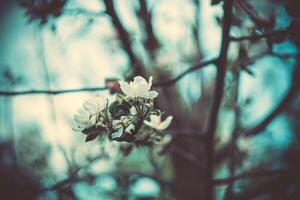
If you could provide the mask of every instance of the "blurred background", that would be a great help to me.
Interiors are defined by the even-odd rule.
[[[199,64],[216,58],[219,54],[222,30],[223,2],[207,0],[134,0],[121,1],[99,0],[0,0],[0,195],[0,199],[77,199],[82,200],[105,199],[128,199],[132,200],[151,199],[179,199],[192,200],[205,199],[205,182],[203,175],[206,167],[205,154],[205,136],[214,94],[215,66],[210,64],[200,69]],[[227,182],[217,181],[214,192],[215,199],[298,199],[300,192],[299,170],[292,170],[293,178],[289,169],[298,169],[300,156],[299,139],[299,89],[294,87],[297,48],[292,37],[280,36],[257,40],[243,40],[230,43],[225,81],[225,92],[221,109],[218,115],[218,123],[214,142],[215,154],[214,179],[223,181],[228,177],[246,172],[261,172],[260,176]],[[193,66],[197,67],[165,86],[155,88],[159,93],[156,105],[174,118],[166,134],[174,135],[172,142],[163,155],[158,155],[150,148],[123,149],[118,142],[110,142],[103,138],[85,143],[83,134],[74,132],[71,127],[73,116],[84,101],[96,95],[109,95],[111,91],[106,87],[110,80],[128,80],[137,75],[145,77],[153,76],[156,83],[167,81],[177,77]],[[287,1],[236,0],[233,7],[233,19],[230,34],[234,37],[268,33],[275,30],[285,30],[295,18],[286,12],[284,5]],[[276,109],[289,91],[293,87],[293,104],[290,100],[263,129],[246,136],[242,132],[259,124]],[[51,94],[46,91],[60,91],[59,94]],[[85,91],[92,87],[95,91]]]

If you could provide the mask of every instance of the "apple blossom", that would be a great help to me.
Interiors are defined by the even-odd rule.
[[[150,121],[144,121],[144,125],[145,124],[148,126],[158,130],[163,130],[167,128],[170,124],[173,118],[172,116],[168,116],[164,121],[161,121],[161,115],[157,116],[158,115],[150,115]]]
[[[143,77],[139,76],[136,76],[133,81],[130,81],[130,83],[128,83],[124,81],[120,81],[120,87],[123,93],[128,97],[134,98],[137,97],[141,97],[147,99],[152,99],[158,96],[158,93],[155,91],[150,91],[152,84],[152,79],[153,81],[152,75],[149,79],[149,82],[146,81]]]

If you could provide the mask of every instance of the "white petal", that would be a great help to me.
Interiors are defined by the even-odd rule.
[[[132,88],[127,82],[122,81],[118,82],[120,83],[120,87],[123,93],[130,97],[133,97],[134,96]]]
[[[82,115],[77,115],[77,113],[74,117],[74,122],[78,124],[79,125],[83,125],[87,123],[87,119],[85,117],[84,119]]]
[[[143,123],[148,126],[152,128],[156,128],[156,127],[152,122],[145,120]]]
[[[134,78],[134,88],[136,88],[136,90],[140,95],[140,93],[144,93],[150,90],[148,88],[148,83],[143,77],[139,76],[138,76]]]
[[[153,79],[152,75],[151,77],[150,75],[148,85],[148,90],[150,90],[152,85]]]
[[[94,114],[98,112],[98,106],[96,102],[92,100],[90,100],[86,101],[83,105],[84,109],[88,111],[90,114]]]
[[[135,77],[133,82],[135,83],[133,84],[138,84],[136,83],[140,84],[144,84],[148,85],[147,81],[142,77],[141,76],[137,76]]]
[[[163,140],[162,138],[162,143],[165,144],[167,144],[171,142],[172,140],[172,136],[170,135],[164,135]]]
[[[97,116],[96,115],[92,115],[89,120],[90,127],[91,126],[92,126],[96,124],[96,120]]]
[[[92,100],[96,102],[94,103],[96,103],[98,107],[98,111],[100,111],[105,108],[107,101],[107,99],[101,96],[97,96],[92,99]]]
[[[90,114],[85,110],[82,108],[78,108],[77,113],[78,111],[78,114],[84,118],[88,118]]]
[[[130,114],[132,115],[136,115],[137,113],[137,111],[135,107],[133,105],[130,109]]]
[[[155,91],[151,91],[144,93],[142,97],[143,97],[147,99],[152,99],[157,97],[158,95],[159,94]]]
[[[84,128],[78,125],[77,123],[73,122],[72,125],[72,130],[77,132],[81,132]]]
[[[113,132],[111,136],[113,137],[111,138],[114,138],[122,136],[123,132],[123,128],[118,129],[117,131]]]
[[[167,128],[170,124],[173,118],[172,116],[168,116],[163,122],[162,121],[159,127],[160,130],[163,130]]]
[[[150,115],[150,119],[152,124],[159,125],[161,122],[161,116],[154,115]]]

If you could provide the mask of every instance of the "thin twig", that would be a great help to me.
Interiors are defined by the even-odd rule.
[[[154,33],[152,22],[152,14],[148,9],[146,0],[141,0],[137,2],[139,2],[140,8],[138,12],[137,13],[138,17],[140,18],[144,25],[145,32],[147,37],[144,42],[144,45],[147,50],[148,50],[152,57],[153,56],[156,49],[160,48],[160,44],[156,37]]]
[[[123,48],[126,52],[129,58],[133,68],[135,76],[136,75],[143,75],[145,74],[144,69],[142,65],[138,59],[135,55],[131,46],[131,42],[130,37],[128,33],[123,26],[116,12],[115,8],[114,1],[110,0],[104,0],[104,3],[106,7],[106,11],[109,16],[111,17],[112,21],[113,24],[117,32]]]
[[[246,188],[241,192],[237,194],[234,195],[231,200],[248,200],[259,199],[256,197],[259,197],[263,195],[267,195],[271,193],[277,192],[286,191],[294,185],[299,183],[299,174],[295,173],[296,170],[297,172],[297,168],[293,168],[295,169],[286,170],[281,172],[274,172],[274,176],[271,174],[273,174],[271,171],[270,175],[273,178],[267,181],[264,181],[260,184],[256,184]],[[263,173],[259,175],[257,177],[263,177],[265,173]],[[280,196],[279,195],[279,199],[286,199],[285,197]],[[296,196],[287,199],[299,199],[294,197],[296,197]],[[300,196],[298,195],[297,195],[298,198]]]
[[[107,90],[110,88],[106,87],[85,87],[87,88],[69,89],[50,90],[42,89],[44,90],[39,90],[33,89],[33,90],[13,91],[0,91],[0,96],[8,96],[25,95],[42,94],[55,95],[67,93],[87,92],[91,92]],[[212,64],[216,62],[216,58],[211,60],[205,61],[188,69],[184,71],[174,78],[166,81],[159,82],[153,83],[153,87],[165,87],[170,86],[174,84],[188,74],[195,71],[200,69],[210,64]]]
[[[278,36],[283,36],[287,35],[288,31],[287,29],[279,29],[281,30],[276,30],[260,34],[254,34],[246,36],[237,37],[231,36],[230,39],[232,42],[239,42],[247,40],[251,40],[253,41],[262,39],[266,38],[270,38]]]
[[[153,84],[153,87],[162,87],[169,86],[174,84],[181,79],[186,75],[192,72],[202,68],[211,64],[215,64],[217,60],[218,59],[210,59],[212,60],[205,61],[188,69],[185,71],[184,71],[174,78],[170,80],[160,82],[156,83]]]
[[[85,92],[90,92],[97,91],[106,90],[109,88],[105,87],[92,87],[90,88],[69,89],[51,90],[44,89],[46,90],[34,90],[36,89],[31,90],[15,91],[0,91],[0,96],[7,96],[24,95],[41,94],[55,95],[59,94],[68,93]]]
[[[272,176],[280,175],[288,172],[292,170],[284,169],[278,169],[276,170],[268,170],[256,171],[252,171],[240,174],[241,175],[232,176],[227,178],[215,179],[214,181],[214,185],[217,186],[226,185],[230,184],[235,181],[238,181],[244,179],[249,179],[264,178]]]
[[[63,11],[63,15],[75,16],[80,15],[85,15],[90,17],[94,17],[103,16],[107,15],[107,13],[103,11],[99,11],[99,12],[87,10],[80,8],[73,8],[71,9],[64,9]]]
[[[236,6],[242,10],[244,10],[253,21],[257,25],[261,27],[264,27],[269,25],[268,21],[259,16],[254,12],[253,7],[244,1],[242,0],[235,0],[234,2]]]
[[[224,90],[224,82],[226,70],[227,60],[227,52],[229,47],[230,39],[230,34],[232,10],[233,0],[225,0],[224,3],[224,8],[223,27],[222,38],[221,49],[219,57],[217,63],[217,74],[215,87],[213,103],[212,108],[210,113],[210,117],[207,134],[207,141],[206,145],[207,153],[207,178],[206,183],[207,191],[206,200],[213,200],[213,182],[214,160],[214,137],[217,124],[217,119],[220,108]]]
[[[184,149],[174,145],[170,149],[170,151],[174,152],[175,154],[181,157],[192,164],[202,169],[203,169],[203,163],[201,163],[199,159]]]
[[[299,80],[300,74],[300,54],[298,54],[298,58],[297,63],[294,70],[292,78],[292,82],[290,87],[288,91],[284,97],[280,102],[276,108],[260,123],[256,126],[255,127],[248,130],[244,131],[244,135],[247,136],[252,136],[257,134],[261,132],[268,126],[271,121],[285,110],[290,104],[297,93],[299,88],[300,82],[300,78]]]

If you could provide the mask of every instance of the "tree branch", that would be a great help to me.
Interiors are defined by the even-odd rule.
[[[217,186],[226,185],[230,184],[235,181],[237,181],[243,179],[251,179],[260,178],[264,178],[272,176],[277,176],[291,171],[292,170],[284,169],[279,169],[275,170],[271,170],[253,171],[247,172],[239,175],[233,176],[227,178],[215,179],[214,181],[214,185]]]
[[[299,174],[298,174],[294,172],[298,170],[296,169],[292,169],[290,170],[284,170],[280,172],[280,169],[277,173],[275,170],[274,174],[270,171],[270,176],[274,176],[273,179],[267,180],[269,181],[265,181],[261,184],[258,184],[255,186],[245,188],[242,192],[235,195],[231,200],[247,200],[258,199],[255,197],[258,197],[262,195],[267,195],[270,193],[274,193],[274,191],[280,192],[281,191],[286,191],[290,189],[293,184],[299,184]],[[257,177],[265,176],[263,172],[262,174],[258,175]],[[290,199],[298,199],[296,198],[287,198]],[[279,197],[279,199],[283,199],[281,198]]]
[[[217,60],[218,59],[210,59],[212,60],[205,61],[188,69],[184,71],[174,78],[170,80],[160,82],[156,83],[153,84],[153,87],[163,87],[170,86],[174,84],[188,74],[192,72],[202,68],[208,65],[212,64],[216,64]]]
[[[207,164],[208,170],[206,183],[207,189],[206,191],[207,193],[206,200],[213,200],[213,185],[214,157],[214,137],[217,124],[217,119],[220,108],[224,90],[224,82],[226,70],[227,60],[227,52],[229,47],[230,39],[230,34],[229,36],[231,25],[231,21],[233,0],[225,0],[224,3],[224,8],[223,27],[222,38],[221,49],[219,57],[217,61],[217,74],[214,94],[214,98],[212,108],[210,113],[210,117],[207,134],[207,144],[206,148],[207,150]]]
[[[46,94],[51,95],[55,95],[67,93],[89,92],[101,91],[105,90],[109,90],[109,88],[107,87],[82,87],[84,88],[66,89],[51,90],[43,89],[39,90],[37,89],[18,91],[1,91],[0,89],[0,96],[10,96],[27,95]],[[203,68],[211,64],[216,64],[218,59],[217,58],[213,58],[213,59],[205,61],[202,62],[196,65],[189,68],[178,75],[175,78],[168,80],[160,82],[153,83],[153,87],[168,87],[173,85],[179,81],[184,77],[190,73]],[[283,59],[292,58],[296,57],[296,55],[292,54],[276,54],[269,51],[265,53],[270,53],[270,54]],[[263,54],[259,56],[254,58],[255,59],[265,55],[266,54]],[[244,63],[245,61],[241,62]]]
[[[71,9],[65,9],[63,10],[63,14],[66,15],[71,16],[84,15],[92,17],[104,16],[108,14],[107,13],[102,11],[97,12],[83,9],[81,8],[73,8]]]
[[[292,78],[292,82],[290,87],[284,98],[282,100],[274,110],[260,123],[256,126],[255,127],[248,130],[244,131],[244,135],[247,136],[252,136],[257,134],[263,131],[269,124],[272,120],[280,114],[289,106],[293,99],[296,95],[298,91],[300,83],[300,78],[299,80],[300,74],[300,54],[298,54],[297,57],[298,57],[296,66],[295,67]]]
[[[261,34],[253,34],[253,35],[237,37],[231,36],[230,39],[233,42],[240,42],[245,40],[249,40],[254,41],[266,38],[270,38],[280,36],[286,36],[288,33],[288,29],[286,28],[284,29],[276,30],[268,32]]]
[[[234,2],[236,6],[242,10],[244,10],[252,20],[254,23],[260,27],[265,27],[269,25],[270,23],[269,24],[268,20],[262,18],[255,13],[252,6],[245,2],[246,1],[240,0],[235,0]]]
[[[42,94],[55,95],[67,93],[88,92],[101,91],[110,89],[107,87],[86,87],[88,88],[69,89],[49,90],[40,90],[32,89],[34,90],[14,91],[0,91],[0,96],[10,96],[25,95]],[[200,69],[210,64],[214,64],[216,62],[216,58],[211,60],[205,61],[188,69],[184,71],[174,78],[166,81],[153,83],[153,87],[166,87],[170,86],[174,84],[178,81],[182,79],[182,78],[190,73]]]
[[[153,55],[154,51],[160,47],[160,45],[154,33],[152,23],[152,15],[148,10],[147,5],[145,0],[141,0],[139,1],[138,1],[140,5],[140,9],[137,13],[137,14],[144,24],[145,30],[147,37],[144,43],[145,48],[149,50],[150,54]]]
[[[114,1],[110,0],[104,0],[104,4],[105,4],[107,10],[106,11],[111,18],[114,26],[122,43],[122,45],[124,49],[128,55],[130,61],[133,67],[134,73],[136,75],[143,75],[145,74],[144,69],[142,65],[135,55],[131,46],[130,36],[129,35],[121,23],[121,22],[115,10],[114,3]]]
[[[92,88],[88,88],[70,89],[50,90],[38,90],[32,89],[34,90],[15,91],[0,91],[0,96],[9,96],[26,95],[43,94],[54,95],[66,93],[86,92],[90,92],[97,91],[105,90],[109,89],[106,87],[90,87]]]

